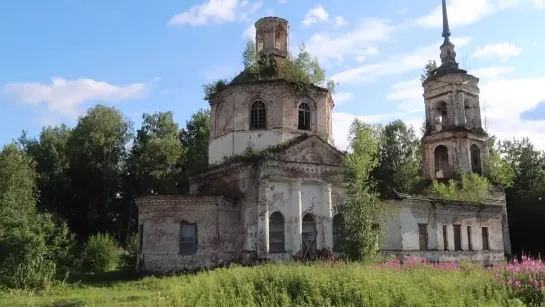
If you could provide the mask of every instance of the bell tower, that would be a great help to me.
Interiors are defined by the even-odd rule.
[[[432,179],[452,178],[456,173],[471,172],[482,174],[483,170],[483,161],[488,152],[488,136],[482,127],[481,120],[479,97],[480,91],[478,85],[479,79],[460,69],[456,59],[455,45],[449,40],[451,33],[449,27],[445,0],[442,0],[443,30],[442,36],[444,41],[440,48],[441,65],[429,75],[422,85],[424,89],[426,132],[421,141],[421,150],[425,179]]]

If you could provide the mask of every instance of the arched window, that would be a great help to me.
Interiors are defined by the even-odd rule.
[[[312,252],[316,250],[316,243],[317,231],[315,219],[313,214],[308,213],[303,216],[302,223],[302,235],[303,251],[305,255],[308,252]]]
[[[299,104],[298,111],[298,129],[301,130],[311,130],[311,109],[309,104],[305,102],[303,102]]]
[[[473,173],[481,174],[482,170],[481,162],[480,149],[476,144],[472,144],[470,148],[471,167]]]
[[[447,147],[443,145],[440,145],[435,148],[434,152],[435,160],[435,170],[436,178],[443,178],[447,176],[448,168],[449,164],[448,159],[448,151]]]
[[[264,102],[259,100],[254,102],[251,106],[250,123],[250,129],[266,129],[266,107]]]
[[[276,211],[271,214],[269,221],[269,251],[273,253],[278,252],[284,252],[285,248],[285,238],[284,217],[280,212]]]
[[[333,218],[332,228],[333,236],[333,250],[334,252],[338,252],[342,251],[342,244],[343,240],[342,235],[342,229],[344,225],[344,219],[342,215],[340,214],[336,214]]]

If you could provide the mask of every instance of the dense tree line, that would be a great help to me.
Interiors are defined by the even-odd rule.
[[[136,232],[137,219],[134,201],[137,196],[188,193],[188,176],[206,167],[208,158],[209,124],[209,110],[199,110],[181,127],[174,121],[172,112],[144,113],[142,126],[135,131],[131,122],[115,108],[98,105],[87,111],[72,129],[66,126],[44,127],[37,137],[31,137],[24,133],[14,142],[3,147],[0,158],[0,285],[12,287],[33,287],[52,278],[54,272],[74,265],[71,255],[81,252],[81,246],[90,236],[101,233],[110,235],[123,246],[134,244],[134,240],[127,240]],[[352,152],[345,161],[345,174],[355,181],[349,192],[368,206],[365,223],[353,227],[373,230],[378,222],[378,197],[399,193],[410,193],[421,179],[419,140],[412,128],[399,119],[385,126],[377,125],[373,126],[357,121],[353,123],[351,136]],[[491,146],[495,163],[501,166],[498,179],[508,173],[512,177],[511,184],[504,185],[507,196],[511,238],[514,252],[545,252],[545,246],[539,235],[544,233],[545,203],[545,153],[535,148],[529,139],[496,142],[492,137]],[[104,242],[111,245],[108,237],[96,237],[88,246],[98,246]],[[369,241],[361,249],[375,249],[377,242]],[[362,209],[346,208],[363,214]],[[355,258],[364,258],[355,250]],[[353,237],[360,236],[354,231]]]

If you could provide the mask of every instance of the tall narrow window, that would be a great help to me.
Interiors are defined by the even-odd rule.
[[[284,219],[283,215],[279,212],[273,212],[270,217],[269,222],[269,251],[273,253],[284,252],[285,248],[285,238]]]
[[[138,228],[138,252],[142,252],[143,248],[143,224],[140,224]]]
[[[311,111],[310,106],[308,103],[304,102],[300,104],[299,103],[298,114],[298,129],[301,130],[311,130],[311,122],[310,124],[311,118]]]
[[[454,247],[455,251],[462,251],[461,242],[461,225],[453,225],[454,235]]]
[[[436,147],[434,151],[435,169],[436,178],[443,178],[447,176],[448,174],[449,165],[448,154],[448,149],[445,145],[440,145]]]
[[[428,249],[428,241],[427,224],[418,224],[419,234],[419,242],[420,250],[425,251]]]
[[[471,225],[470,227],[468,224],[467,229],[468,246],[468,250],[471,251],[473,250],[472,239]]]
[[[480,150],[479,148],[476,144],[472,144],[470,148],[471,165],[473,174],[474,173],[481,174],[481,169],[482,171],[481,164]]]
[[[489,244],[489,228],[487,227],[482,227],[482,242],[483,250],[488,250],[490,249]]]
[[[332,231],[333,233],[333,250],[334,252],[338,252],[342,251],[342,228],[344,223],[343,216],[340,214],[336,214],[333,219]]]
[[[302,223],[302,236],[303,250],[305,254],[309,251],[316,251],[316,238],[317,232],[315,219],[312,213],[308,213],[303,216]]]
[[[251,107],[250,129],[266,129],[266,107],[264,102],[259,100],[253,103]]]
[[[444,251],[448,251],[448,238],[447,225],[443,225],[443,239]]]
[[[196,224],[182,223],[180,225],[180,254],[192,254],[196,252],[196,247],[197,243],[196,236]]]

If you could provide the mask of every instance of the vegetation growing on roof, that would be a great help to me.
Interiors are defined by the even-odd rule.
[[[324,87],[333,93],[335,92],[335,81],[327,79],[325,71],[321,66],[317,58],[311,56],[305,48],[304,44],[300,45],[297,56],[290,54],[284,61],[279,61],[271,57],[259,57],[256,51],[255,41],[249,39],[242,54],[242,59],[244,67],[244,71],[236,77],[231,80],[223,79],[211,82],[203,86],[205,93],[205,99],[209,100],[213,98],[229,84],[241,84],[259,80],[283,80],[288,82],[291,86],[292,90],[298,94],[303,93],[311,86],[317,86]]]
[[[490,181],[486,178],[474,173],[470,174],[464,173],[459,181],[452,179],[445,183],[438,182],[437,180],[433,180],[431,185],[427,188],[426,193],[429,196],[446,200],[473,202],[481,202],[487,200],[490,196],[490,192],[491,186]]]

